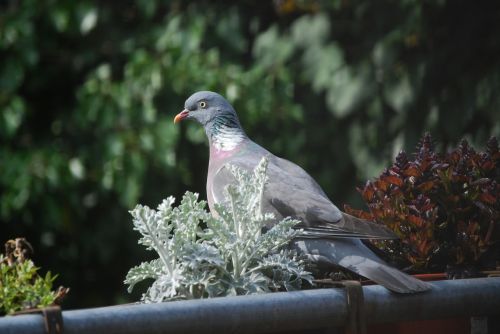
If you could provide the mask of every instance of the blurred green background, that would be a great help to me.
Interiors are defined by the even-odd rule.
[[[0,242],[23,235],[35,246],[35,264],[60,274],[56,283],[72,287],[65,308],[105,305],[137,300],[139,291],[129,296],[122,282],[129,268],[153,256],[139,248],[128,211],[138,202],[155,207],[167,195],[179,196],[187,190],[198,191],[204,198],[208,151],[202,128],[187,121],[176,127],[171,121],[189,95],[198,90],[214,90],[226,96],[235,107],[249,136],[276,154],[296,162],[311,173],[340,207],[345,203],[362,208],[361,199],[354,188],[380,173],[400,149],[411,150],[424,131],[430,131],[442,150],[464,137],[481,149],[490,135],[500,135],[500,1],[433,0],[233,1],[169,1],[147,0],[106,1],[2,0],[0,10]]]

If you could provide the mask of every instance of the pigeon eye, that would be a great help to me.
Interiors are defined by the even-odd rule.
[[[201,101],[199,104],[200,107],[204,109],[207,107],[207,103],[205,101]]]

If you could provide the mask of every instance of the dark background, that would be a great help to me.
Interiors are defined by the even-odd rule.
[[[138,300],[142,285],[130,296],[122,282],[129,268],[153,256],[140,248],[128,212],[137,203],[155,206],[169,194],[178,197],[188,190],[200,192],[204,198],[208,151],[202,128],[186,122],[174,127],[171,118],[183,108],[184,99],[199,89],[221,92],[233,103],[249,136],[276,154],[299,163],[315,177],[336,204],[364,207],[355,188],[379,174],[401,148],[410,151],[424,131],[430,131],[442,151],[466,137],[480,150],[490,135],[500,135],[500,3],[496,1],[433,0],[379,1],[364,0],[322,1],[168,1],[146,0],[108,1],[2,0],[0,10],[0,242],[23,235],[35,246],[35,264],[60,275],[55,284],[72,287],[65,308],[105,305]]]

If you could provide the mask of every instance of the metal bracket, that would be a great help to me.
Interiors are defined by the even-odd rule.
[[[350,280],[348,281],[321,281],[321,283],[341,288],[345,288],[346,292],[347,305],[348,317],[345,329],[347,334],[366,334],[366,321],[364,307],[364,298],[362,286],[359,281]]]
[[[47,334],[63,334],[63,320],[61,310],[59,306],[51,306],[41,309],[42,313],[44,317],[45,329]]]
[[[359,281],[341,281],[342,285],[345,287],[346,291],[347,300],[348,316],[348,324],[346,327],[346,332],[353,334],[366,334],[366,322],[364,308],[364,298],[362,286]]]
[[[47,306],[49,307],[31,309],[20,311],[15,313],[14,315],[35,314],[39,314],[43,315],[45,328],[45,332],[48,334],[63,334],[63,320],[60,306]]]

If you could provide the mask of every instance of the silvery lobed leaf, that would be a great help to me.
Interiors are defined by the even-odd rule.
[[[149,262],[142,263],[138,266],[134,267],[130,269],[126,276],[124,283],[129,285],[128,292],[131,292],[136,284],[146,279],[156,279],[163,274],[162,263],[160,259],[156,259]]]
[[[289,218],[283,219],[265,232],[265,226],[275,218],[272,214],[262,212],[262,198],[267,178],[266,174],[267,160],[263,159],[251,174],[235,166],[227,166],[237,182],[225,189],[226,201],[215,206],[217,215],[213,216],[205,210],[206,202],[198,200],[198,194],[186,192],[178,206],[174,207],[175,198],[169,196],[154,210],[146,206],[137,205],[131,212],[135,229],[142,235],[140,243],[157,252],[160,258],[130,269],[125,281],[130,291],[137,282],[150,278],[156,280],[142,297],[143,302],[160,302],[168,300],[184,299],[260,293],[284,289],[289,290],[299,289],[303,281],[311,281],[312,277],[304,268],[302,260],[293,252],[283,250],[284,246],[299,233],[293,228],[299,221]]]

